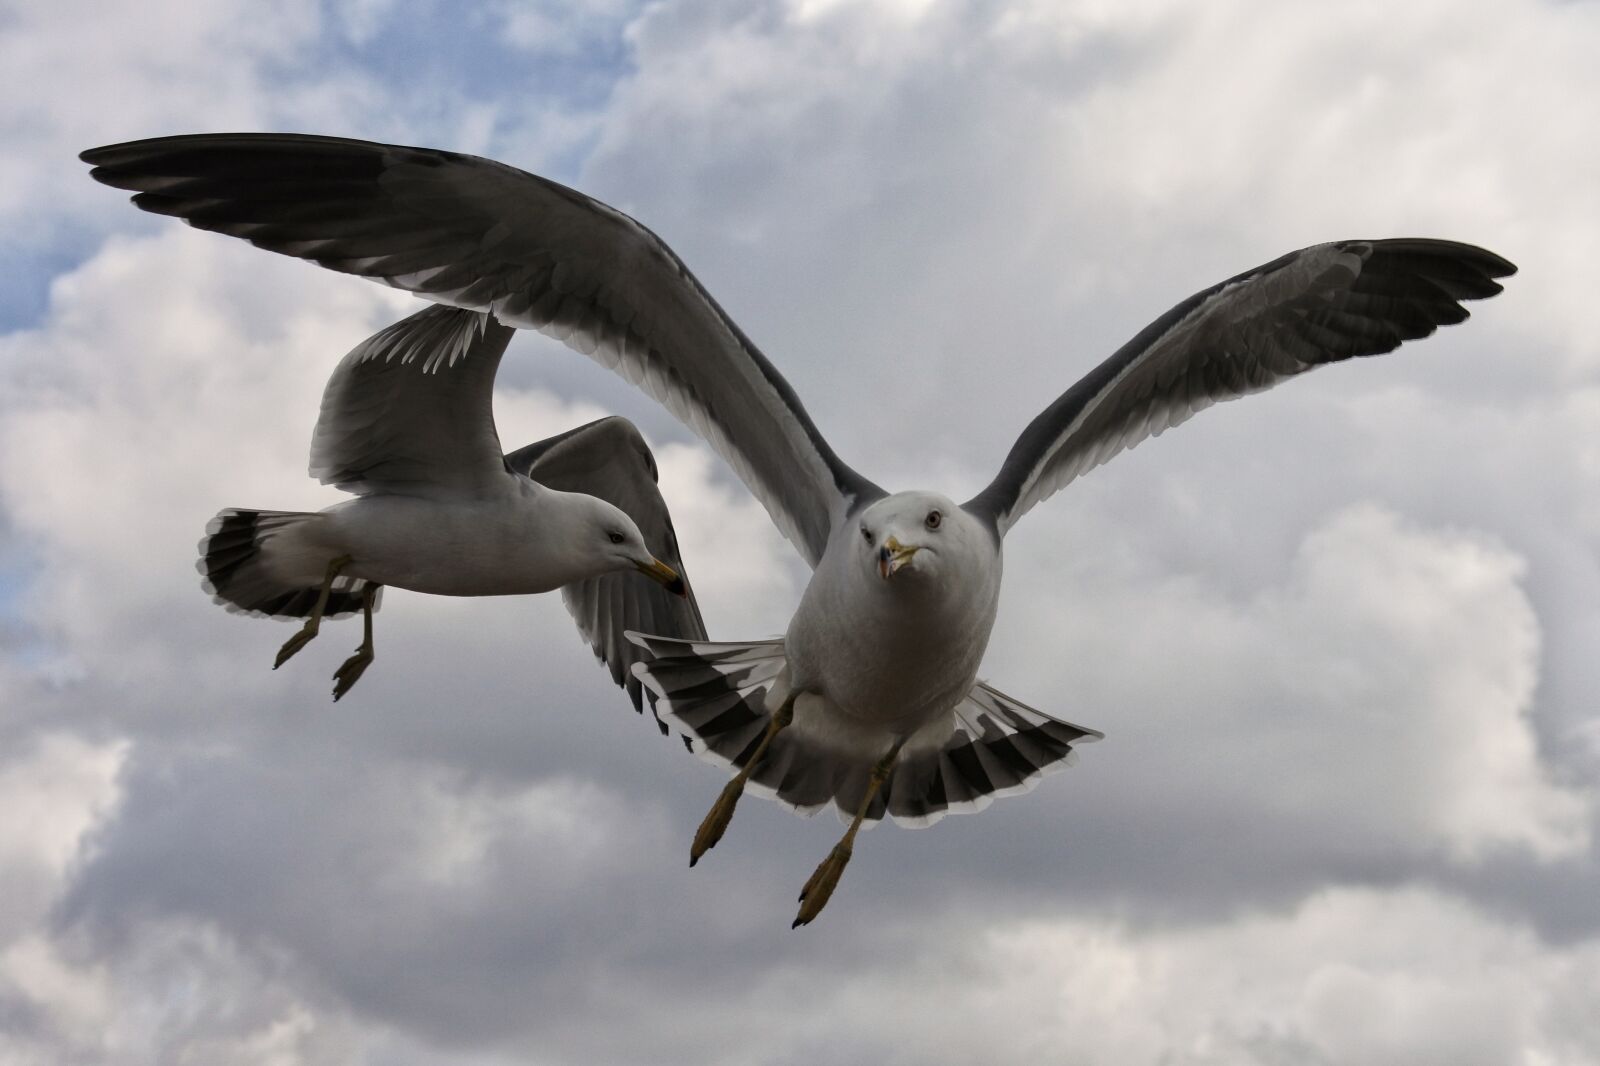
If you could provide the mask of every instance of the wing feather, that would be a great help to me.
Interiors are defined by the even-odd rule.
[[[666,503],[658,489],[655,459],[639,432],[628,420],[613,415],[517,450],[506,457],[507,466],[550,488],[596,496],[620,508],[636,522],[651,553],[678,571],[687,589],[681,598],[636,572],[615,572],[564,586],[562,596],[583,637],[619,686],[624,687],[638,711],[647,692],[631,668],[647,654],[623,636],[625,631],[636,630],[684,640],[705,640],[705,628],[683,561]],[[653,712],[656,697],[649,695]]]
[[[1024,430],[993,481],[964,507],[991,522],[1001,535],[1032,506],[1121,451],[1182,422],[1211,404],[1260,391],[1317,366],[1354,357],[1382,354],[1469,317],[1458,301],[1486,298],[1502,291],[1496,279],[1515,273],[1515,266],[1487,250],[1459,243],[1425,238],[1335,242],[1306,248],[1222,282],[1183,301],[1145,329],[1055,401]]]
[[[635,219],[564,186],[486,159],[442,151],[294,134],[217,134],[152,139],[93,149],[82,154],[98,181],[134,192],[137,206],[345,272],[369,277],[443,303],[492,313],[504,324],[540,330],[609,366],[660,402],[722,454],[812,566],[820,559],[831,530],[859,504],[884,494],[836,457],[785,380],[715,302],[667,245]]]
[[[492,390],[499,361],[514,331],[481,313],[434,305],[389,326],[358,344],[338,365],[326,386],[311,445],[310,472],[313,477],[359,495],[380,491],[473,498],[493,490],[507,470],[493,421]]]

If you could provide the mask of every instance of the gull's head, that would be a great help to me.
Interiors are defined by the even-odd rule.
[[[680,575],[671,567],[654,556],[645,543],[644,537],[634,521],[622,510],[596,497],[580,496],[578,506],[579,512],[576,535],[571,543],[595,576],[613,571],[632,569],[659,583],[676,595],[686,595],[686,587]]]
[[[943,495],[926,492],[904,492],[879,500],[864,510],[857,519],[857,552],[866,570],[878,580],[892,585],[919,584],[937,579],[952,567],[959,566],[978,523]]]

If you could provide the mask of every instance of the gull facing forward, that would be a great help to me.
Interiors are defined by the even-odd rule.
[[[949,811],[979,809],[997,795],[1024,789],[1095,733],[1028,708],[975,678],[998,610],[1003,536],[1027,510],[1089,469],[1213,403],[1259,391],[1321,364],[1387,352],[1468,316],[1460,302],[1494,295],[1514,266],[1480,247],[1432,239],[1346,240],[1307,247],[1204,289],[1157,319],[1029,422],[989,486],[964,504],[930,491],[887,493],[836,457],[785,380],[659,238],[632,218],[574,190],[490,160],[443,151],[303,135],[226,134],[160,138],[83,152],[98,181],[135,192],[138,206],[327,266],[549,334],[629,378],[701,435],[730,463],[815,571],[782,640],[723,644],[635,636],[656,657],[635,667],[698,749],[738,770],[695,836],[691,863],[721,837],[746,782],[803,811],[831,803],[852,816],[848,831],[803,888],[796,926],[813,920],[833,891],[862,823],[888,815],[908,824],[928,824]]]

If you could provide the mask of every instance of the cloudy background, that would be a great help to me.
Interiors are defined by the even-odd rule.
[[[1600,716],[1600,357],[1592,307],[1600,219],[1600,4],[1527,0],[1320,5],[798,0],[494,3],[0,2],[0,950],[0,1062],[38,1064],[969,1063],[1600,1064]],[[1005,598],[984,674],[1011,693],[1108,735],[1033,792],[926,831],[874,830],[818,924],[791,933],[794,896],[838,828],[748,800],[722,845],[691,873],[687,845],[721,778],[633,714],[580,642],[557,597],[465,602],[391,591],[378,621],[378,663],[337,707],[328,680],[359,634],[339,623],[280,672],[268,668],[287,627],[223,614],[198,591],[193,543],[220,506],[320,508],[338,497],[304,476],[309,432],[328,370],[358,339],[416,306],[410,298],[140,213],[86,176],[79,149],[142,136],[238,128],[343,134],[484,153],[578,186],[639,217],[667,239],[786,374],[841,455],[881,484],[970,494],[986,482],[1025,420],[1137,329],[1188,293],[1292,248],[1330,238],[1425,234],[1482,243],[1522,268],[1467,324],[1378,360],[1338,366],[1206,414],[1102,468],[1028,515],[1008,540]],[[712,636],[781,633],[805,579],[803,565],[724,465],[642,396],[551,341],[522,336],[502,370],[498,414],[509,447],[618,410],[650,436]]]

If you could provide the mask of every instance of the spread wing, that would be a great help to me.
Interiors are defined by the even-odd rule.
[[[836,457],[786,382],[663,242],[632,218],[574,190],[490,160],[442,151],[291,134],[220,134],[162,138],[92,149],[82,154],[97,181],[136,192],[136,205],[344,272],[366,276],[446,304],[494,313],[501,323],[545,332],[623,375],[666,406],[726,459],[812,566],[820,559],[830,532],[858,504],[884,494]]]
[[[1494,279],[1515,273],[1515,266],[1495,254],[1467,244],[1428,239],[1344,240],[1301,249],[1196,294],[1165,313],[1060,397],[1025,428],[993,481],[964,507],[991,522],[1002,535],[1026,511],[1080,475],[1149,436],[1160,434],[1211,404],[1260,391],[1317,366],[1354,357],[1380,354],[1469,317],[1461,302],[1493,296],[1503,288]]]
[[[514,331],[477,312],[434,305],[393,324],[361,342],[338,365],[326,386],[311,446],[310,472],[313,477],[359,495],[378,493],[467,498],[487,494],[506,476],[506,466],[493,421],[492,389],[499,362]]]
[[[640,529],[651,553],[678,572],[687,590],[681,597],[636,572],[616,572],[564,586],[561,593],[583,636],[618,684],[626,688],[637,711],[642,709],[643,686],[632,672],[632,664],[649,655],[622,635],[628,630],[691,640],[705,640],[704,625],[682,560],[667,506],[657,487],[657,468],[649,448],[635,427],[627,420],[613,415],[530,445],[506,456],[508,466],[548,487],[600,497],[627,513]]]

